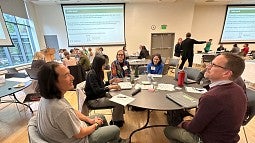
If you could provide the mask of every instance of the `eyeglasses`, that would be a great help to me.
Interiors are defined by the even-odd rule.
[[[218,67],[223,69],[227,69],[227,68],[213,63],[212,62],[207,66]]]
[[[123,56],[125,54],[117,54],[117,56]]]

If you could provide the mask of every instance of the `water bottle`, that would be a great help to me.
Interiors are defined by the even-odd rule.
[[[179,87],[183,87],[184,84],[185,72],[184,70],[180,70],[178,73],[178,85]]]

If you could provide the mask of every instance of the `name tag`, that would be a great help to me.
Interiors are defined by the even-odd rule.
[[[155,67],[153,66],[151,66],[151,70],[155,70]]]
[[[124,71],[128,69],[128,67],[127,66],[123,66],[123,69]]]

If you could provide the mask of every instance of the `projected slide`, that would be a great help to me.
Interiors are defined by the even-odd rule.
[[[221,43],[225,43],[244,42],[255,42],[255,6],[228,6],[222,35],[221,39]]]
[[[66,26],[69,46],[76,46],[97,45],[120,45],[125,43],[124,28],[124,4],[114,4],[110,5],[62,5]]]

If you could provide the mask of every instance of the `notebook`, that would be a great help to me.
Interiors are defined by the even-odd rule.
[[[198,99],[195,98],[191,96],[186,93],[182,92],[173,92],[166,95],[166,97],[172,101],[185,108],[193,108],[197,106],[198,104]]]
[[[122,90],[128,89],[126,90],[131,89],[132,89],[132,85],[131,82],[119,82],[118,84]]]
[[[196,83],[196,81],[191,79],[189,79],[187,78],[187,74],[185,71],[185,75],[184,82],[186,84],[191,84]],[[175,78],[173,79],[178,80],[178,72],[180,71],[177,67],[175,70]]]

